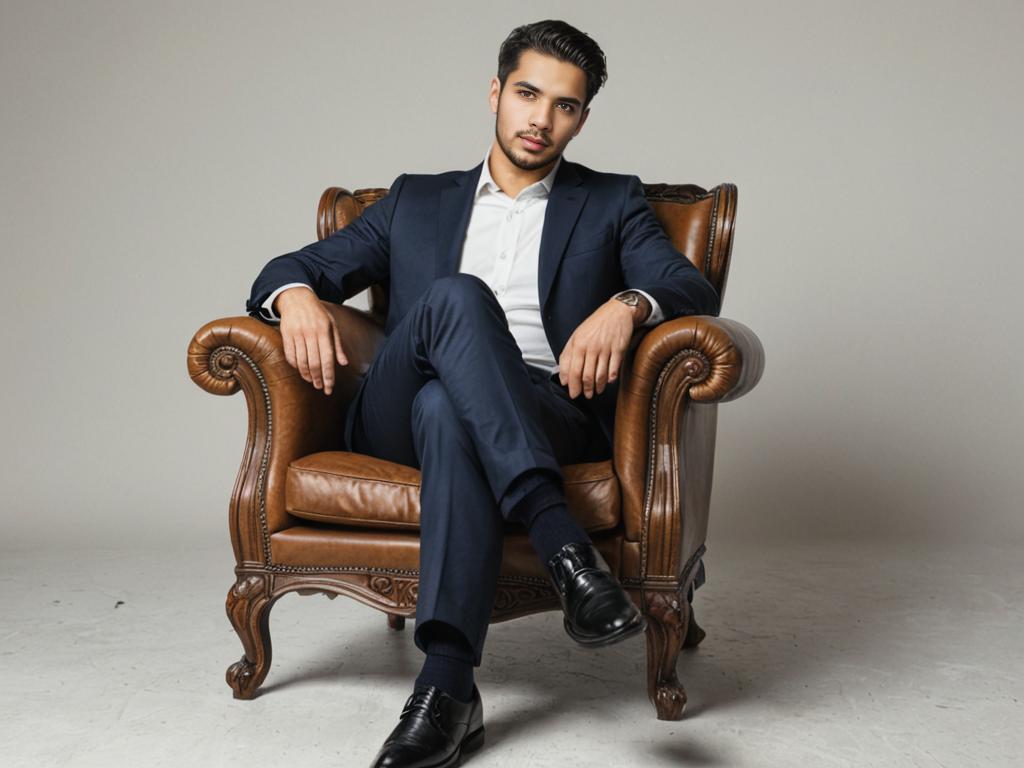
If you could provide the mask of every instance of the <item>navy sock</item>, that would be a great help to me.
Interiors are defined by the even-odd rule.
[[[569,514],[561,484],[553,478],[549,478],[527,493],[514,509],[512,515],[526,526],[531,543],[542,563],[546,566],[549,560],[566,544],[572,542],[588,543],[592,541],[586,531],[577,524]]]
[[[471,701],[473,696],[473,669],[474,653],[471,645],[462,632],[452,625],[436,620],[431,620],[420,631],[427,650],[427,655],[420,673],[415,682],[415,686],[436,686],[458,700],[465,702]]]

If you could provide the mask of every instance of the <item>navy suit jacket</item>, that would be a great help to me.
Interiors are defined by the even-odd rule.
[[[720,304],[716,290],[687,258],[674,248],[647,201],[638,176],[599,172],[563,158],[548,197],[539,250],[538,287],[543,327],[556,361],[574,330],[616,292],[633,287],[648,292],[659,304],[666,320],[691,314],[718,315]],[[402,174],[393,181],[388,195],[366,208],[357,219],[323,240],[270,260],[255,280],[245,309],[253,317],[263,317],[261,306],[275,289],[289,282],[304,282],[313,287],[318,297],[339,304],[378,282],[388,287],[389,303],[384,334],[389,334],[435,279],[457,273],[477,183],[484,161],[470,170],[428,174]],[[611,448],[618,380],[590,399],[580,394],[576,401],[592,412]]]

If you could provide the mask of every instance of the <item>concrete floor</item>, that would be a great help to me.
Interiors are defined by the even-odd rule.
[[[683,722],[658,722],[644,692],[643,638],[593,652],[579,648],[563,634],[558,612],[492,625],[478,677],[485,708],[486,742],[465,764],[476,766],[1015,766],[1024,764],[1022,681],[1024,677],[1024,572],[1020,548],[993,547],[959,550],[863,543],[770,545],[709,541],[707,582],[697,595],[696,611],[709,636],[698,650],[684,653],[677,668],[691,699]],[[182,551],[174,555],[118,551],[5,553],[0,561],[0,761],[6,766],[367,766],[399,714],[423,658],[412,642],[411,621],[401,633],[387,631],[383,615],[347,599],[289,595],[277,603],[270,619],[276,657],[260,698],[234,701],[223,672],[242,652],[224,613],[224,598],[232,579],[230,547]]]

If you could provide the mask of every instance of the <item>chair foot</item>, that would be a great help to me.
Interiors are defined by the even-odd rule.
[[[405,618],[406,617],[389,613],[387,616],[387,624],[390,629],[398,631],[403,630],[405,626]]]
[[[655,705],[658,720],[681,720],[684,713],[687,701],[687,694],[676,673],[676,665],[683,643],[690,610],[689,603],[685,600],[680,601],[678,593],[668,592],[645,592],[643,609],[647,620],[646,638],[647,644],[647,676],[649,700]]]
[[[271,641],[269,631],[269,615],[274,601],[269,596],[269,576],[252,574],[239,576],[228,592],[226,603],[227,614],[243,646],[244,653],[240,660],[230,665],[225,673],[226,681],[233,691],[234,699],[252,699],[269,671],[272,655]]]
[[[239,699],[254,699],[257,686],[253,683],[256,675],[256,666],[243,654],[240,660],[230,665],[226,672],[225,679],[233,691],[233,697]]]

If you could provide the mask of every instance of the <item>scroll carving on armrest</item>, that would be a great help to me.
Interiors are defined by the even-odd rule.
[[[648,333],[637,348],[624,387],[629,395],[650,396],[659,375],[672,358],[684,350],[693,350],[689,365],[695,375],[687,388],[690,399],[700,402],[726,402],[736,399],[750,391],[759,381],[764,369],[764,352],[761,342],[750,328],[735,320],[703,315],[681,317],[660,324]],[[620,391],[619,406],[624,396]]]
[[[285,474],[291,460],[322,450],[341,449],[346,410],[384,335],[380,326],[366,312],[323,301],[337,323],[349,365],[336,367],[335,386],[330,396],[303,379],[299,371],[286,360],[279,327],[249,316],[230,317],[212,321],[199,328],[189,345],[187,362],[189,375],[196,384],[212,394],[231,395],[240,389],[245,393],[249,415],[249,427],[244,454],[231,501],[231,532],[237,560],[269,562],[269,535],[289,523],[284,507]]]

